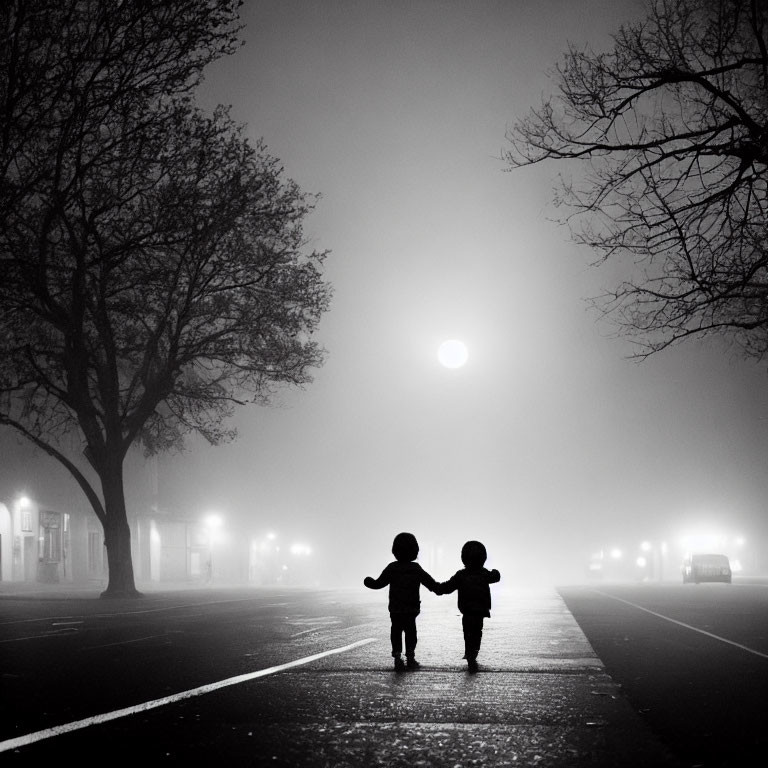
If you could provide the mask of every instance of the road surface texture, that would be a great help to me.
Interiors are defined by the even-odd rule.
[[[493,617],[487,621],[477,674],[467,673],[455,596],[437,598],[426,593],[419,622],[418,670],[395,673],[389,651],[386,593],[337,593],[331,601],[339,615],[310,614],[306,602],[319,603],[312,592],[278,602],[254,592],[183,593],[136,601],[88,601],[86,613],[136,611],[156,624],[123,641],[104,635],[100,641],[121,667],[115,670],[102,660],[92,665],[92,677],[80,666],[87,648],[72,644],[87,633],[45,636],[37,618],[13,625],[13,612],[30,602],[0,598],[1,651],[14,649],[21,660],[33,649],[37,660],[61,655],[56,694],[46,701],[45,686],[34,686],[36,701],[28,705],[23,728],[13,726],[13,702],[6,699],[0,758],[5,765],[74,760],[95,764],[119,758],[121,763],[334,767],[570,766],[663,767],[677,765],[607,672],[556,591],[496,590]],[[250,646],[248,623],[241,617],[236,668],[227,666],[228,636],[216,637],[221,650],[197,648],[193,673],[183,657],[191,652],[182,639],[192,636],[191,626],[178,624],[177,613],[186,600],[191,607],[184,619],[206,629],[228,623],[206,612],[231,607],[262,618],[251,623],[260,633]],[[46,600],[37,604],[35,615],[47,611],[77,625],[76,605]],[[139,646],[157,633],[158,621],[163,625],[163,668],[148,666],[147,657],[161,652]],[[277,618],[260,609],[275,604],[290,635],[278,628]],[[20,699],[25,689],[23,675],[11,689]],[[29,729],[36,709],[45,728]],[[49,632],[66,631],[68,622],[60,618]],[[113,675],[118,689],[111,699],[110,679]],[[66,682],[68,664],[76,680]],[[82,698],[88,704],[80,708],[73,703]]]
[[[680,584],[616,585],[561,588],[560,592],[608,671],[637,711],[675,754],[685,756],[688,765],[704,768],[741,768],[745,766],[768,764],[768,584],[715,584],[685,585]]]

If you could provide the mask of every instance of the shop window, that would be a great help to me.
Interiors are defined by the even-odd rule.
[[[60,529],[56,528],[46,528],[45,531],[44,557],[47,562],[59,562],[61,559],[61,542]]]
[[[61,562],[61,517],[60,513],[45,511],[42,516],[43,538],[43,557],[46,562]]]

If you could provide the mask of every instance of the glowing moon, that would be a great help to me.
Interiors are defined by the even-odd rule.
[[[468,351],[466,345],[459,340],[452,339],[443,342],[438,349],[438,358],[440,362],[444,367],[452,369],[458,368],[462,366],[467,362],[468,356]]]

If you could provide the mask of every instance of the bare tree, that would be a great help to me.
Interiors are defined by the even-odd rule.
[[[766,194],[768,159],[768,7],[763,0],[651,0],[644,20],[621,27],[609,52],[571,48],[553,74],[560,91],[509,129],[506,159],[512,169],[554,159],[571,161],[565,165],[580,172],[577,183],[564,178],[555,202],[566,207],[562,220],[571,224],[575,240],[598,251],[597,263],[624,257],[628,279],[593,301],[639,346],[640,358],[687,337],[718,334],[739,345],[744,355],[763,360],[768,350],[768,201]]]
[[[0,8],[0,288],[0,424],[11,427],[64,465],[80,485],[104,528],[110,578],[104,596],[136,595],[123,484],[124,458],[132,445],[142,445],[147,453],[182,446],[185,435],[197,432],[214,445],[235,436],[224,424],[239,403],[268,403],[277,386],[310,382],[309,369],[322,363],[324,352],[311,337],[331,297],[322,277],[323,253],[307,252],[301,225],[315,202],[302,193],[260,143],[251,144],[222,108],[207,116],[195,107],[192,95],[206,65],[237,48],[237,0],[110,2],[98,0],[15,0]],[[66,450],[75,436],[90,467]]]

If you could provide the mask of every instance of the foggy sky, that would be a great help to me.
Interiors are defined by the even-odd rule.
[[[243,12],[245,48],[211,68],[199,98],[205,107],[231,103],[233,116],[283,162],[288,176],[322,199],[306,225],[312,248],[331,250],[326,273],[336,294],[318,336],[329,357],[307,389],[284,391],[272,407],[239,411],[239,441],[214,449],[193,441],[187,454],[159,460],[160,501],[168,510],[201,515],[214,509],[226,519],[250,516],[255,528],[310,543],[329,578],[356,582],[384,568],[394,533],[414,531],[436,578],[446,578],[460,566],[458,550],[463,540],[480,537],[503,576],[535,573],[564,579],[591,549],[617,539],[670,537],[700,521],[752,535],[766,535],[768,382],[763,369],[735,358],[721,346],[696,342],[674,348],[639,364],[626,359],[632,350],[587,310],[585,300],[618,275],[589,268],[590,254],[568,242],[568,232],[549,220],[557,165],[507,172],[501,160],[505,131],[552,87],[546,76],[570,41],[604,47],[620,22],[634,18],[642,6],[630,0],[507,0],[470,2],[339,2],[246,0]],[[460,338],[469,346],[469,364],[449,371],[437,362],[437,345],[446,338]],[[11,471],[36,482],[28,461],[14,457],[5,462],[4,482]],[[35,461],[51,478],[60,471],[38,456]]]

